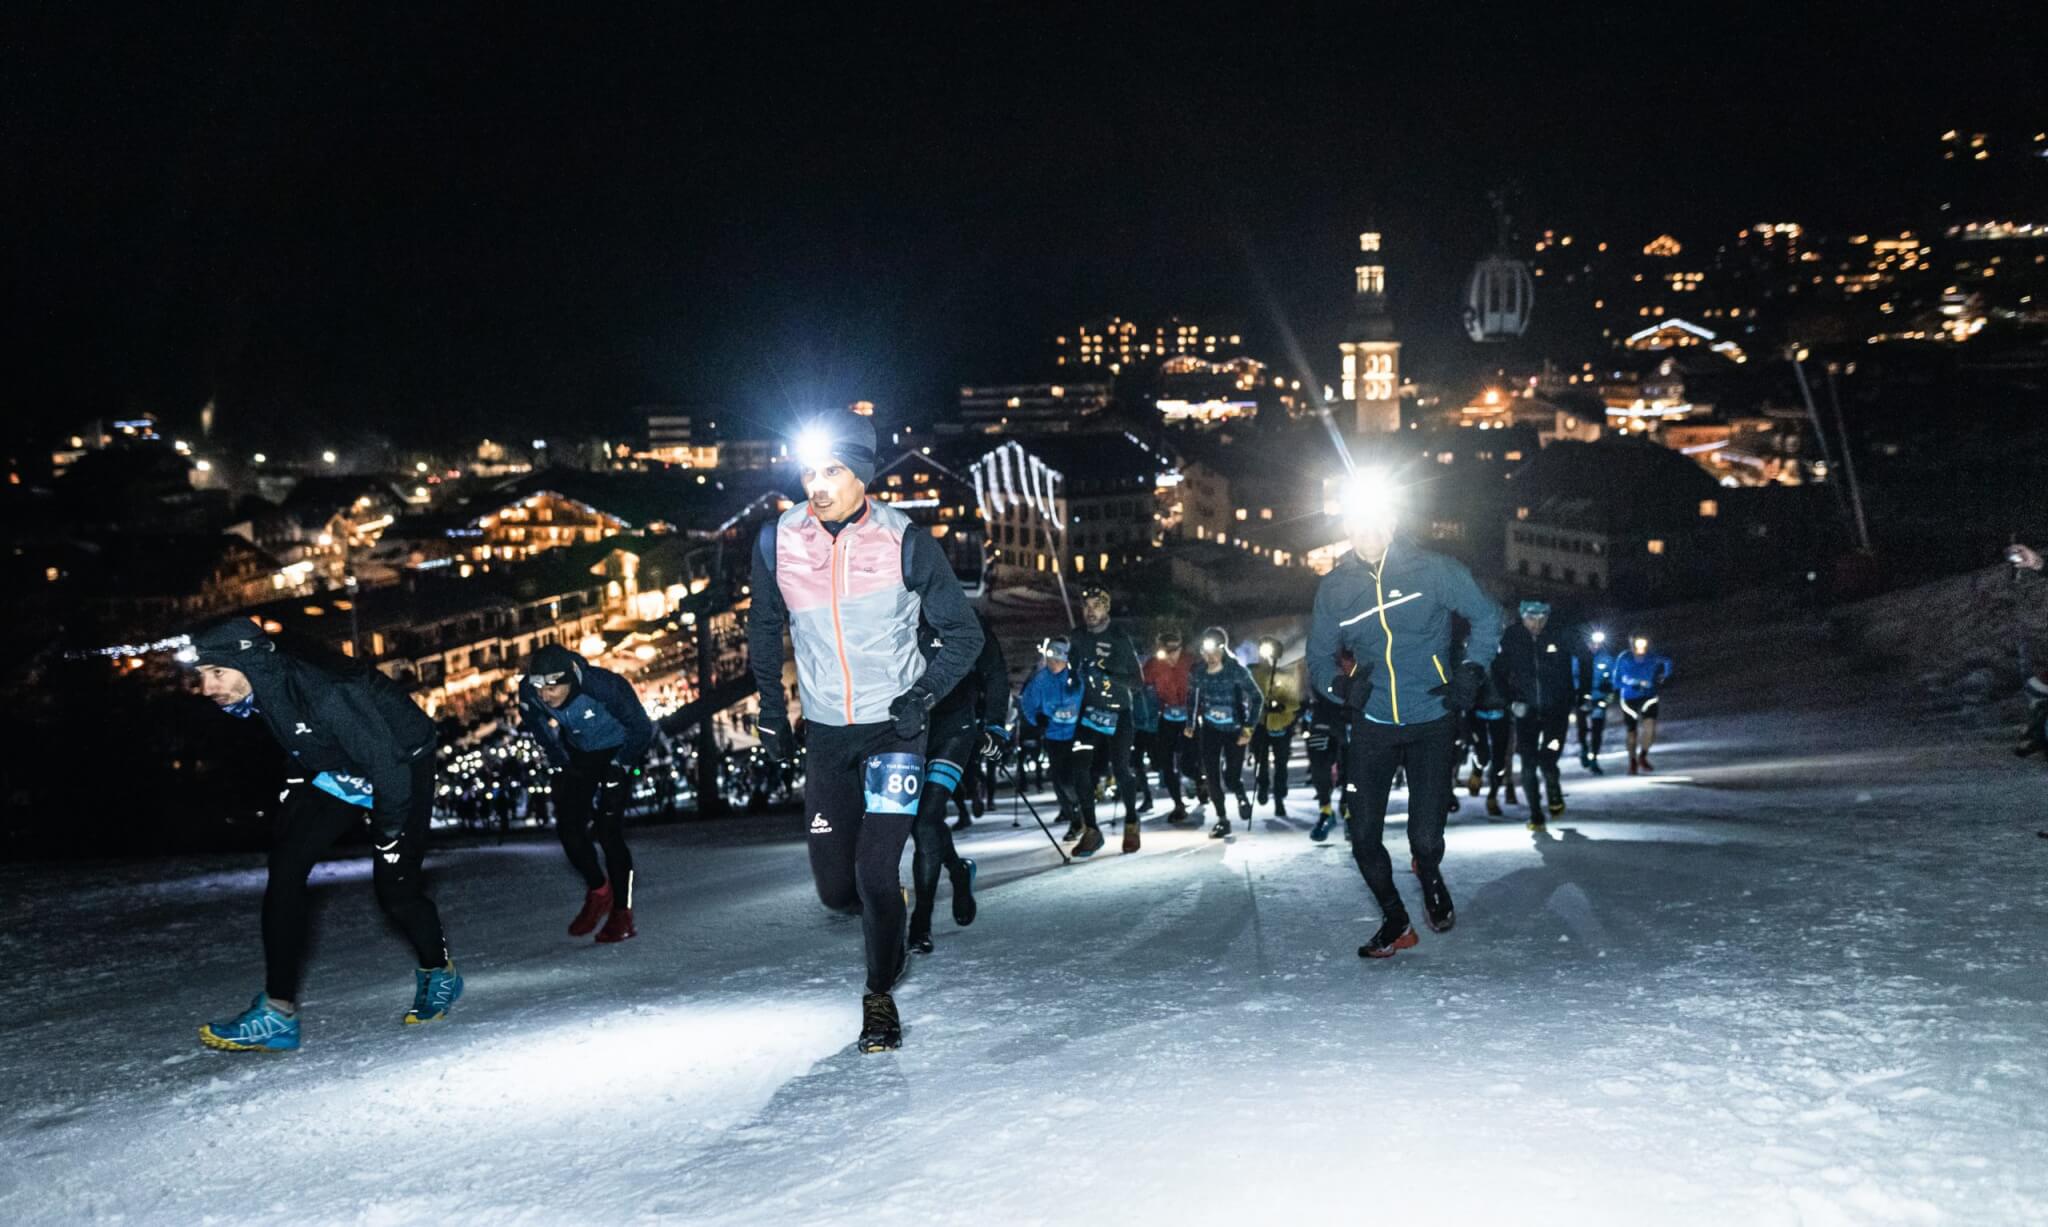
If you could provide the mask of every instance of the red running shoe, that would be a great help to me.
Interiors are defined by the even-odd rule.
[[[596,929],[606,914],[612,910],[613,894],[610,883],[606,883],[597,888],[588,891],[581,909],[568,927],[568,935],[576,937],[586,936]]]
[[[602,930],[598,932],[595,940],[600,943],[614,943],[624,941],[637,936],[631,907],[620,906],[612,910]]]

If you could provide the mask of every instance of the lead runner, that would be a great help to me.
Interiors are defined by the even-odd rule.
[[[805,796],[810,861],[818,894],[828,909],[861,915],[867,963],[860,1051],[877,1052],[901,1047],[901,1026],[891,991],[906,964],[906,913],[898,866],[917,811],[931,707],[967,675],[981,649],[984,634],[937,542],[899,511],[866,497],[876,466],[876,438],[871,420],[842,410],[812,421],[797,438],[797,454],[806,500],[764,527],[755,545],[748,645],[760,699],[759,731],[764,750],[778,762],[789,755],[792,740],[782,681],[784,628],[793,646],[803,713],[808,727]],[[919,645],[920,613],[942,645],[927,664]]]

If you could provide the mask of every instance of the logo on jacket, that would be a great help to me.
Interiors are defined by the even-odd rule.
[[[595,715],[595,709],[586,709],[583,713],[583,719],[587,720],[594,719]]]
[[[829,834],[833,831],[830,824],[821,813],[817,813],[810,824],[810,834],[815,835]]]
[[[294,735],[309,735],[312,731],[309,725],[302,721],[295,723]]]

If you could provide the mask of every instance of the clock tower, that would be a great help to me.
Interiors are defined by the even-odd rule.
[[[1340,343],[1342,370],[1342,398],[1354,408],[1356,432],[1365,435],[1391,433],[1401,429],[1399,362],[1400,343],[1393,339],[1393,326],[1385,306],[1385,270],[1381,255],[1381,236],[1376,230],[1360,234],[1356,268],[1354,309],[1346,340]]]

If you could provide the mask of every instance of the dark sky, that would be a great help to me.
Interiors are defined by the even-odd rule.
[[[213,395],[228,430],[257,442],[300,429],[362,428],[413,438],[542,428],[569,434],[621,425],[639,401],[721,402],[764,417],[866,395],[909,417],[945,403],[955,383],[1034,372],[1051,334],[1105,311],[1237,319],[1271,351],[1270,307],[1296,322],[1317,359],[1346,307],[1352,236],[1369,216],[1386,232],[1397,307],[1421,357],[1452,347],[1459,274],[1488,244],[1487,187],[1518,183],[1521,221],[1643,239],[1661,229],[1713,235],[1765,216],[1858,227],[1886,224],[1923,208],[1941,129],[2048,124],[2048,6],[1653,6],[1619,19],[1611,7],[1513,6],[1511,20],[1463,5],[967,6],[831,16],[768,4],[623,6],[247,5],[226,8],[48,5],[12,11],[4,51],[4,219],[12,253],[15,419],[57,426],[100,411],[148,408],[180,421]]]

